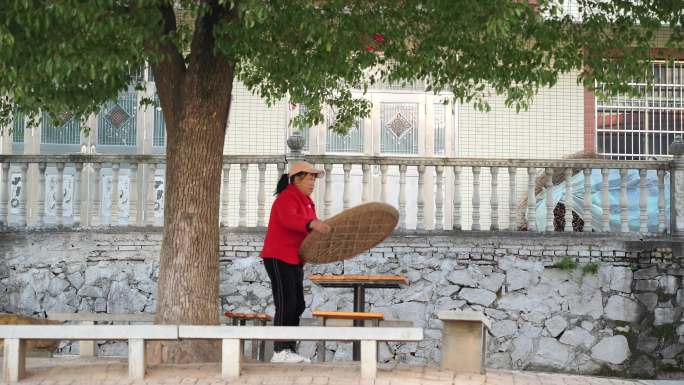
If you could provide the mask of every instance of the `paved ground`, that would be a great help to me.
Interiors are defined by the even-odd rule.
[[[20,385],[131,385],[209,385],[232,384],[267,385],[447,385],[653,385],[684,385],[684,381],[644,381],[531,372],[491,370],[484,376],[475,375],[471,376],[458,375],[432,368],[399,365],[389,366],[381,366],[376,381],[359,380],[359,367],[353,363],[317,364],[244,364],[241,378],[226,380],[221,378],[218,364],[160,366],[148,368],[145,381],[132,381],[127,379],[127,364],[123,359],[107,358],[88,359],[76,358],[29,358],[27,364],[29,376],[20,382]]]

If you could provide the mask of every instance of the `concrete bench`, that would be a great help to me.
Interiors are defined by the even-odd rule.
[[[145,340],[174,340],[178,338],[178,327],[174,325],[0,325],[0,338],[4,340],[4,355],[3,359],[4,375],[4,382],[9,383],[16,382],[25,377],[25,340],[40,339],[69,340],[128,340],[128,361],[129,377],[133,379],[143,379],[145,372]]]
[[[179,339],[222,339],[222,376],[227,378],[240,376],[243,346],[245,340],[257,339],[262,340],[286,340],[309,341],[327,340],[334,341],[361,341],[361,377],[371,379],[375,378],[377,369],[377,341],[420,342],[423,338],[423,330],[419,328],[386,328],[380,327],[374,328],[301,326],[297,327],[275,326],[243,326],[235,327],[213,326],[179,326]]]
[[[485,361],[487,329],[490,329],[490,322],[482,312],[472,311],[442,311],[438,313],[438,318],[443,321],[442,356],[442,369],[458,372],[485,374]]]

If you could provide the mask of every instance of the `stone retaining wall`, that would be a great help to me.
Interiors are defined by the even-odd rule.
[[[380,359],[439,364],[440,358],[441,322],[435,317],[439,310],[474,309],[483,311],[493,320],[487,360],[490,367],[625,375],[651,377],[658,371],[684,370],[684,286],[682,282],[684,271],[681,243],[614,236],[510,233],[429,233],[398,233],[370,252],[344,263],[306,266],[306,273],[340,273],[404,274],[412,284],[404,290],[377,289],[368,291],[366,298],[371,310],[385,313],[387,319],[408,319],[425,329],[425,340],[418,344],[380,344]],[[157,229],[127,229],[106,231],[30,232],[0,233],[0,311],[44,316],[48,312],[98,312],[121,313],[154,312],[161,230]],[[258,256],[264,233],[258,230],[232,230],[222,232],[220,251],[220,290],[222,310],[273,311],[269,281]],[[353,293],[345,289],[322,289],[305,281],[306,316],[313,310],[351,310]],[[347,361],[351,355],[351,344],[328,344],[328,358]],[[121,343],[99,345],[102,354],[125,354]],[[314,343],[302,343],[301,353],[315,357]],[[75,349],[78,345],[63,344],[63,351]]]

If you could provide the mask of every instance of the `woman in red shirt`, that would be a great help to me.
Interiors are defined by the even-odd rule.
[[[298,326],[301,315],[305,308],[303,289],[303,262],[299,256],[299,247],[310,231],[325,233],[330,232],[330,227],[317,218],[314,204],[310,197],[314,189],[317,177],[324,175],[323,171],[315,168],[310,163],[301,161],[293,164],[288,174],[283,174],[278,183],[275,194],[277,195],[272,207],[267,231],[261,255],[271,283],[275,307],[274,326]],[[274,354],[271,362],[310,362],[310,360],[297,354],[295,341],[277,341],[274,345]]]

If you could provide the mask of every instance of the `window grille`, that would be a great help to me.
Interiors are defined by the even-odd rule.
[[[99,114],[98,123],[98,144],[103,145],[126,146],[136,146],[137,122],[137,105],[138,101],[136,92],[122,92],[116,101],[109,102],[104,105]]]
[[[41,127],[41,143],[46,144],[80,144],[80,130],[79,119],[76,117],[72,117],[64,123],[60,125],[55,125],[54,121],[49,115],[44,113],[42,116]]]
[[[636,160],[668,155],[668,146],[674,139],[675,135],[684,133],[684,100],[683,96],[684,82],[684,62],[669,63],[657,61],[652,63],[650,69],[654,77],[652,86],[640,81],[631,84],[641,94],[636,97],[621,95],[596,100],[596,148],[598,153],[614,159]],[[604,85],[598,87],[603,89]]]
[[[381,153],[411,154],[418,154],[418,130],[417,126],[418,110],[418,103],[380,103],[381,127]]]

